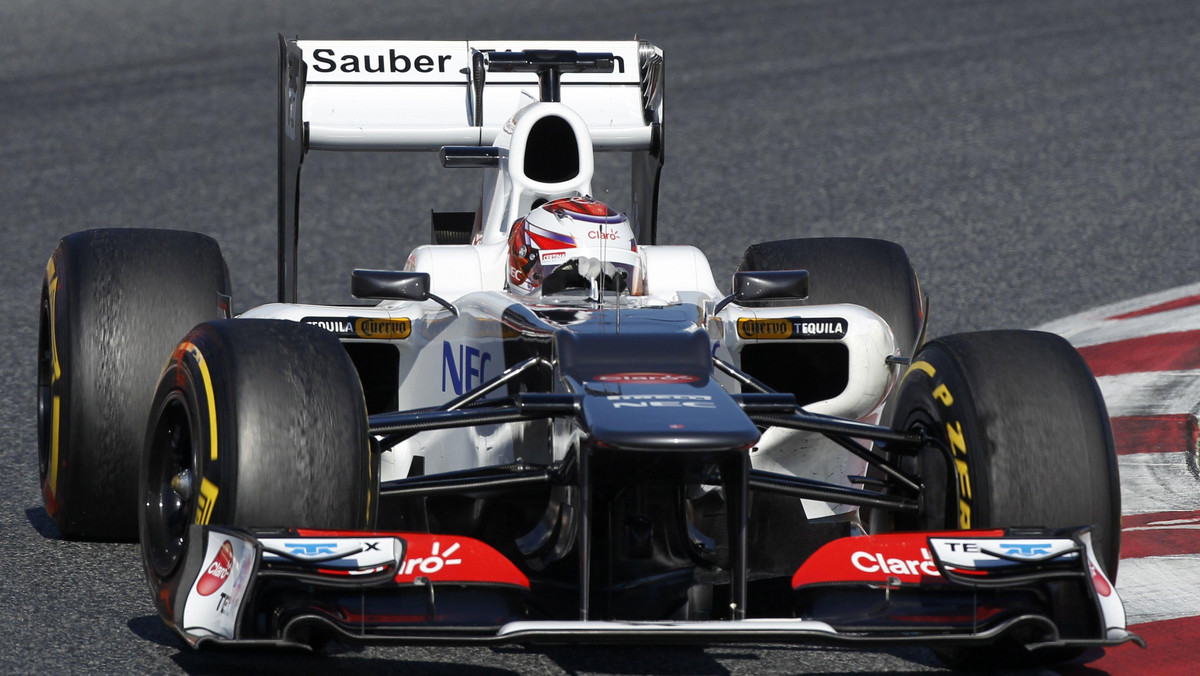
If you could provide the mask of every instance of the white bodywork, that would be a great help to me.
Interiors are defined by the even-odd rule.
[[[645,43],[352,42],[299,41],[309,72],[303,108],[311,149],[436,149],[444,145],[490,144],[500,149],[499,166],[485,170],[483,208],[471,245],[427,245],[414,249],[403,268],[431,274],[431,292],[453,303],[460,312],[457,318],[436,302],[386,301],[372,308],[272,303],[249,310],[242,317],[291,319],[342,317],[408,320],[412,329],[405,338],[390,340],[400,354],[399,409],[437,406],[499,375],[503,369],[504,309],[530,300],[505,291],[508,227],[538,199],[590,193],[594,150],[640,150],[651,144],[651,123],[662,120],[661,94],[647,111],[637,65]],[[704,254],[693,246],[639,246],[645,272],[646,295],[620,298],[621,308],[675,308],[711,336],[714,355],[738,367],[744,346],[761,342],[838,342],[848,353],[848,383],[839,395],[805,406],[808,411],[875,423],[898,373],[886,359],[901,356],[888,326],[877,314],[855,305],[748,308],[729,303],[714,317],[711,312],[722,296]],[[544,422],[431,431],[419,434],[383,454],[382,481],[407,477],[414,457],[424,457],[424,471],[430,474],[528,460],[554,460],[565,448],[549,448]],[[537,79],[530,73],[489,73],[481,126],[477,126],[463,86],[473,49],[525,49],[547,47],[615,53],[622,68],[611,74],[563,74],[562,103],[537,102]],[[769,428],[751,455],[753,467],[846,485],[850,476],[864,473],[867,465],[819,434]],[[525,176],[522,164],[530,128],[547,115],[560,117],[570,125],[579,147],[579,174],[561,183],[542,183]],[[739,320],[787,321],[797,323],[809,317],[837,318],[839,331],[822,337],[743,337],[738,330]],[[853,508],[805,500],[810,519]],[[719,373],[717,379],[730,392],[741,391],[737,382]],[[379,342],[376,338],[343,337],[343,342]]]
[[[321,41],[299,40],[308,72],[304,105],[311,149],[354,150],[436,150],[447,145],[479,145],[492,143],[514,112],[538,100],[537,77],[531,73],[489,73],[484,91],[482,125],[476,119],[463,85],[468,83],[473,50],[571,49],[582,52],[611,52],[617,59],[613,73],[564,73],[561,102],[583,116],[598,150],[633,150],[649,146],[651,131],[644,118],[639,70],[639,43],[634,41],[572,42],[510,41]]]

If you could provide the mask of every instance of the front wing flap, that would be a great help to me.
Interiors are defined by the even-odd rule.
[[[1090,529],[1013,528],[990,530],[884,534],[840,539],[828,543],[808,558],[792,577],[797,614],[827,623],[842,633],[903,635],[914,632],[947,638],[986,636],[1015,621],[1026,625],[1021,642],[1028,647],[1103,645],[1141,639],[1127,631],[1124,609],[1116,590],[1100,568],[1092,545]]]
[[[503,623],[524,617],[523,600],[530,585],[525,575],[492,547],[472,538],[414,533],[380,533],[303,530],[265,530],[193,525],[189,534],[188,552],[174,589],[155,590],[161,616],[190,644],[197,647],[205,643],[260,643],[307,646],[315,631],[362,642],[427,631],[440,636],[447,627],[470,636],[482,630],[492,632]]]
[[[155,590],[162,617],[193,647],[216,644],[309,646],[327,637],[367,644],[629,643],[634,642],[713,643],[764,642],[855,644],[985,644],[1009,637],[1028,647],[1110,645],[1142,640],[1127,630],[1119,596],[1097,565],[1087,530],[1058,531],[1022,529],[894,534],[840,538],[819,549],[793,576],[796,617],[656,622],[534,617],[529,611],[530,582],[515,565],[494,548],[471,538],[447,535],[289,530],[273,531],[194,525],[176,589]]]

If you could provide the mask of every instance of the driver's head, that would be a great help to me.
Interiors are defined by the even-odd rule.
[[[507,286],[510,291],[527,295],[556,293],[572,289],[589,289],[592,279],[599,278],[603,287],[610,291],[640,294],[642,290],[642,266],[632,229],[627,218],[604,204],[589,197],[571,197],[557,199],[542,205],[514,223],[509,234],[509,253]]]

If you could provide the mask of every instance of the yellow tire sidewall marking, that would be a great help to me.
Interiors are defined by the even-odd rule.
[[[929,363],[925,361],[916,361],[911,364],[905,372],[901,379],[901,382],[916,370],[924,373],[932,379],[936,374],[936,369]]]
[[[206,525],[209,523],[219,490],[217,486],[207,478],[203,478],[198,499],[197,509],[194,520],[195,524]]]
[[[931,393],[934,402],[942,405],[949,421],[945,422],[947,439],[951,448],[954,465],[951,469],[955,472],[958,497],[958,526],[963,529],[970,529],[972,525],[972,490],[966,442],[961,423],[956,417],[951,409],[954,403],[954,397],[944,382],[935,385]],[[915,371],[926,374],[931,380],[936,376],[937,369],[927,361],[920,360],[912,363],[901,378],[901,382]]]
[[[189,342],[184,344],[184,348],[193,358],[199,369],[203,383],[209,422],[209,441],[210,451],[209,456],[211,461],[217,461],[218,455],[217,420],[214,393],[211,376],[205,359],[197,346]]]
[[[203,354],[197,346],[189,341],[182,344],[182,350],[192,357],[200,374],[203,386],[209,425],[208,436],[210,461],[217,461],[218,453],[217,422],[214,391],[210,372]],[[207,525],[210,521],[219,491],[218,486],[208,478],[203,476],[197,501],[197,509],[194,519],[196,524]],[[181,362],[177,368],[185,368]]]
[[[62,372],[57,346],[56,327],[56,299],[59,282],[53,255],[47,265],[49,308],[49,319],[52,369],[51,384],[52,399],[51,444],[47,480],[51,495],[57,495],[57,474],[59,463],[61,416],[61,397],[56,391]]]

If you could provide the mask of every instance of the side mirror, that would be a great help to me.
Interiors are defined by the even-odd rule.
[[[719,313],[725,306],[734,301],[741,303],[746,301],[794,299],[801,300],[809,296],[809,274],[807,270],[780,270],[778,271],[745,271],[735,273],[733,277],[733,293],[720,301],[714,308],[713,315]]]
[[[417,272],[355,269],[352,273],[351,293],[355,298],[385,300],[389,299],[423,301],[429,298],[430,277],[428,273]]]
[[[356,269],[352,271],[351,294],[358,299],[426,301],[434,300],[457,316],[458,310],[450,303],[430,292],[430,274],[422,272]]]

